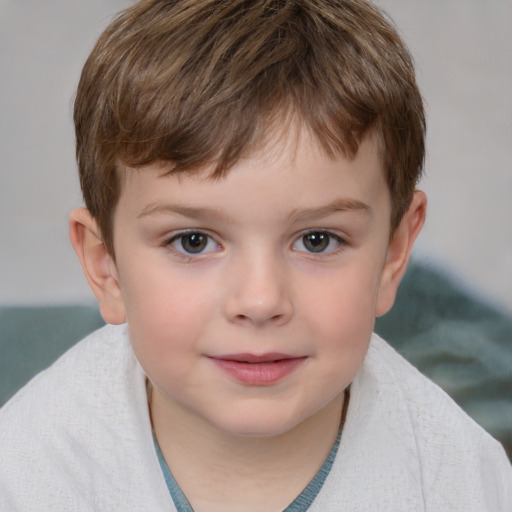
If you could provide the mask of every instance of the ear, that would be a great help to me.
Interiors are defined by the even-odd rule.
[[[123,298],[121,291],[116,265],[102,240],[101,232],[95,220],[86,208],[74,209],[70,215],[69,228],[70,240],[82,266],[86,278],[99,303],[102,316],[107,323],[114,324],[121,324],[126,321],[126,317]]]
[[[392,237],[388,247],[386,259],[381,276],[381,280],[375,307],[375,316],[379,316],[383,315],[389,311],[393,305],[398,287],[407,267],[411,251],[415,241],[421,230],[425,221],[427,200],[425,194],[421,191],[415,191],[411,204]]]

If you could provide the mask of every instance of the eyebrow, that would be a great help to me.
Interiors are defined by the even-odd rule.
[[[181,204],[173,204],[151,203],[143,209],[137,217],[138,219],[157,214],[161,214],[178,215],[199,220],[204,220],[212,218],[216,218],[228,220],[232,218],[223,212],[217,209],[201,207],[192,207]]]
[[[317,220],[338,212],[359,212],[370,215],[374,210],[367,204],[359,200],[344,198],[339,198],[326,205],[310,208],[293,210],[288,217],[291,221]],[[181,204],[173,204],[151,203],[145,207],[137,217],[138,219],[157,214],[161,214],[178,215],[199,220],[206,220],[214,218],[232,221],[231,217],[220,210],[215,208],[195,207],[188,206]]]
[[[335,213],[342,212],[359,212],[370,216],[373,212],[372,208],[367,204],[359,200],[346,198],[339,198],[326,205],[314,208],[298,209],[292,212],[289,217],[292,221],[316,220],[321,219]]]

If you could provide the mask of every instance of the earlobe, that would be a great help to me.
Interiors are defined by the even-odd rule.
[[[69,232],[72,245],[80,261],[86,278],[99,303],[102,316],[107,323],[114,324],[120,324],[126,321],[125,309],[115,262],[103,242],[99,228],[95,220],[86,208],[81,208],[71,211],[69,222]]]
[[[427,202],[425,194],[421,191],[415,191],[412,202],[410,206],[396,230],[389,244],[386,260],[381,276],[380,285],[375,307],[375,316],[382,316],[390,310],[395,300],[397,290],[401,280],[405,272],[414,243],[422,228],[426,217],[426,208]]]

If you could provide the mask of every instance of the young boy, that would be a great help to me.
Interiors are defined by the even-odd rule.
[[[442,391],[422,376],[372,332],[375,318],[390,310],[414,242],[425,220],[426,198],[416,187],[424,159],[424,121],[422,104],[409,54],[388,20],[365,0],[144,0],[121,14],[104,32],[84,67],[75,103],[78,165],[86,207],[70,214],[70,237],[108,326],[90,335],[19,392],[0,412],[0,510],[5,511],[293,511],[503,511],[512,510],[512,471],[502,448],[464,414]]]

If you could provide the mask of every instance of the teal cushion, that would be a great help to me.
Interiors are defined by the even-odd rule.
[[[53,363],[64,352],[83,337],[104,324],[97,307],[89,306],[53,306],[49,307],[0,307],[0,407],[20,388],[36,374]]]

